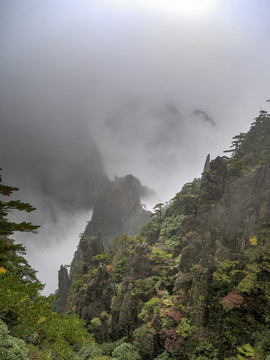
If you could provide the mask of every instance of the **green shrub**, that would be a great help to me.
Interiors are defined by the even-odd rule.
[[[113,352],[112,355],[113,359],[111,360],[138,360],[140,359],[140,355],[136,352],[131,344],[127,343],[123,343],[117,347]]]
[[[211,343],[206,340],[202,340],[196,347],[195,346],[194,353],[189,355],[189,360],[217,360],[217,357],[218,351]]]
[[[190,320],[186,319],[188,318],[183,317],[180,322],[178,326],[178,328],[177,333],[179,334],[185,339],[189,337],[194,333],[196,332],[197,328],[191,324]]]
[[[125,337],[121,339],[114,342],[109,342],[100,344],[96,344],[93,346],[92,347],[91,356],[94,357],[98,355],[107,356],[111,356],[115,349],[125,342],[126,338]]]
[[[260,350],[264,355],[270,352],[270,329],[266,329],[265,331],[261,332],[257,332],[255,336],[256,346],[256,348],[259,348]],[[270,357],[270,355],[269,353],[269,357]]]
[[[237,349],[239,352],[238,356],[237,354],[237,359],[242,360],[253,358],[254,354],[255,356],[255,352],[254,350],[250,344],[246,344],[240,347],[237,347]]]
[[[78,351],[81,347],[84,341],[90,338],[89,334],[84,327],[84,322],[75,315],[69,315],[57,314],[51,310],[51,297],[40,296],[38,292],[39,288],[39,284],[34,282],[32,283],[25,283],[17,276],[13,276],[8,272],[1,275],[0,288],[0,294],[1,302],[0,315],[7,318],[12,322],[16,324],[12,328],[13,335],[37,346],[44,351],[50,350],[54,356],[58,356],[62,360],[75,359],[74,351]]]
[[[172,359],[170,354],[168,353],[170,352],[165,351],[164,352],[154,359],[155,360],[170,360]]]
[[[141,229],[140,236],[144,238],[150,245],[152,245],[157,242],[159,237],[161,225],[160,220],[156,218],[143,225]]]
[[[29,358],[27,357],[28,351],[25,342],[10,335],[9,334],[7,327],[4,322],[0,319],[0,360],[26,360]]]
[[[161,303],[161,301],[159,298],[155,297],[154,297],[149,300],[149,301],[145,303],[143,308],[139,315],[138,316],[139,319],[144,319],[147,314],[151,314],[155,312],[155,310],[158,310]]]
[[[112,271],[113,277],[115,282],[117,283],[121,282],[123,276],[125,272],[127,262],[127,258],[126,256],[122,254],[118,254],[114,259],[114,267]]]
[[[172,258],[172,254],[169,254],[164,251],[164,250],[154,247],[152,249],[152,254],[150,255],[150,259],[154,261],[155,263],[160,264],[165,263],[171,259]]]
[[[79,355],[81,359],[86,360],[90,359],[95,347],[95,345],[94,341],[93,341],[84,342],[84,343],[82,347],[78,353],[78,357]]]

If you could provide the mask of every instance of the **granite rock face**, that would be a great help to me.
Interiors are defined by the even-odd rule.
[[[111,324],[113,337],[116,339],[125,336],[131,336],[134,331],[140,322],[138,319],[138,315],[142,308],[144,302],[149,300],[154,293],[154,284],[150,278],[152,271],[153,266],[149,258],[151,252],[151,248],[147,243],[143,243],[137,245],[133,254],[129,257],[122,284],[123,290],[113,299],[111,308],[112,322]],[[145,286],[145,290],[138,292],[136,290],[136,281],[141,279]]]
[[[65,266],[61,265],[60,269],[58,272],[58,298],[53,304],[53,310],[60,313],[65,311],[66,304],[66,300],[68,295],[69,289],[71,285],[71,281],[68,272],[67,268]]]
[[[131,236],[136,234],[138,230],[150,217],[150,212],[147,211],[141,206],[140,193],[143,189],[138,180],[133,175],[128,175],[123,178],[115,178],[115,179],[99,198],[94,207],[92,218],[86,227],[84,235],[86,238],[90,238],[101,233],[105,247],[109,247],[113,240],[118,236],[124,234]]]
[[[67,301],[70,291],[74,294],[75,290],[69,290],[75,283],[80,278],[90,273],[92,267],[98,265],[97,261],[92,259],[97,255],[105,254],[105,247],[109,248],[112,242],[117,236],[125,234],[131,236],[137,234],[141,226],[146,223],[149,218],[151,213],[143,209],[140,198],[140,193],[149,194],[150,189],[142,187],[138,179],[131,175],[121,178],[116,178],[109,186],[99,198],[93,210],[92,219],[87,225],[73,258],[70,269],[69,274],[65,268],[61,267],[59,274],[59,288],[58,293],[59,297],[54,306],[57,311],[62,312],[73,308],[85,319],[89,320],[94,317],[99,315],[99,310],[103,306],[107,309],[107,300],[100,301],[100,290],[102,290],[102,286],[95,292],[95,285],[99,286],[95,282],[87,283],[83,291],[76,289],[76,300],[72,300]],[[103,284],[106,280],[100,267],[97,276],[98,281]]]
[[[69,273],[67,268],[61,265],[60,269],[58,273],[58,299],[54,302],[53,307],[55,311],[60,312],[64,312],[72,308],[77,309],[76,302],[73,297],[69,298],[69,295],[71,295],[71,289],[75,284],[77,280],[88,274],[92,266],[96,266],[98,262],[92,258],[97,255],[104,254],[105,250],[102,241],[101,236],[88,240],[85,238],[81,238],[70,267]],[[76,299],[81,295],[77,294]],[[81,309],[80,313],[84,312]],[[84,292],[83,295],[84,298]]]
[[[220,261],[240,259],[248,245],[250,237],[257,236],[260,240],[260,235],[265,228],[270,228],[270,162],[259,165],[245,175],[237,176],[234,171],[228,170],[226,162],[223,158],[218,157],[210,163],[210,172],[203,176],[200,192],[197,196],[193,194],[187,197],[183,222],[182,251],[178,274],[174,291],[176,292],[181,288],[189,292],[189,316],[196,326],[204,325],[205,319],[205,300],[207,296],[207,285],[212,276],[213,271]]]

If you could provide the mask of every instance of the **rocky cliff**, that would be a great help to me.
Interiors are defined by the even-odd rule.
[[[228,170],[226,161],[219,157],[210,163],[210,173],[203,177],[200,194],[188,196],[186,200],[185,215],[183,221],[182,254],[179,266],[179,272],[175,286],[175,291],[182,288],[186,290],[190,289],[190,295],[188,303],[191,320],[197,325],[205,325],[205,303],[207,292],[207,284],[218,264],[227,260],[234,261],[241,258],[249,245],[250,238],[255,236],[262,245],[266,241],[262,239],[262,235],[270,228],[270,162],[256,167],[244,176],[236,177],[234,171]],[[195,274],[190,269],[197,267]]]
[[[108,247],[117,236],[124,234],[131,235],[135,235],[140,227],[149,219],[150,213],[142,208],[140,197],[140,193],[143,194],[148,190],[142,187],[138,179],[131,175],[128,175],[123,178],[117,178],[112,182],[98,199],[94,208],[92,218],[86,227],[84,234],[85,237],[90,238],[101,233],[104,245]]]
[[[270,115],[263,112],[256,120],[247,134],[240,134],[233,143],[233,153],[231,157],[219,157],[207,164],[201,179],[184,185],[182,189],[166,207],[159,203],[151,220],[142,227],[137,236],[119,236],[114,241],[109,253],[105,253],[99,236],[94,238],[90,247],[89,240],[82,240],[77,251],[77,264],[78,280],[72,284],[68,308],[85,319],[94,333],[97,343],[110,342],[125,338],[137,358],[142,360],[163,359],[205,360],[230,359],[256,359],[265,360],[270,353],[270,180]],[[117,199],[121,198],[125,209],[129,208],[128,202],[134,198],[132,178],[128,177],[121,181],[125,189],[129,189],[126,195],[118,195]],[[112,202],[102,199],[93,217],[96,226],[102,214],[101,203],[110,208]],[[130,214],[127,210],[123,217],[126,221],[126,229],[132,229],[133,221],[129,218]],[[86,234],[95,234],[100,229],[89,223]],[[112,199],[111,194],[113,190],[118,194],[119,184],[115,183],[108,191],[108,199]],[[109,223],[104,234],[109,234]],[[66,280],[66,274],[62,268],[63,276]],[[119,213],[124,214],[121,205]]]
[[[95,256],[106,253],[104,247],[108,248],[117,237],[124,234],[131,236],[136,234],[144,223],[149,220],[151,213],[143,208],[140,199],[140,194],[146,196],[154,196],[155,192],[146,187],[143,187],[138,179],[131,175],[127,175],[126,177],[114,179],[103,193],[98,199],[94,207],[91,221],[87,225],[78,245],[72,261],[69,273],[62,265],[59,271],[58,299],[54,305],[55,310],[62,313],[66,309],[75,307],[77,312],[83,317],[91,319],[93,314],[98,315],[103,306],[106,307],[100,300],[100,292],[97,293],[94,302],[99,303],[95,312],[89,309],[94,306],[92,301],[84,294],[76,295],[76,299],[81,298],[78,305],[74,299],[67,304],[67,300],[70,287],[75,284],[77,280],[91,272],[92,267],[98,264],[98,261],[92,260]],[[95,285],[91,284],[88,290],[92,294]],[[101,282],[106,281],[101,274],[102,280]],[[97,285],[100,282],[98,277]]]

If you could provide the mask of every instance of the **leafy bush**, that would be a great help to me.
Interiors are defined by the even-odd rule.
[[[114,266],[112,270],[112,273],[114,281],[117,283],[121,282],[122,279],[125,272],[127,262],[127,258],[125,255],[121,254],[117,254],[114,259]]]
[[[138,316],[139,319],[145,319],[147,316],[148,315],[152,314],[158,311],[159,309],[160,303],[161,305],[161,301],[159,298],[155,297],[154,297],[149,300],[149,301],[145,303],[143,308],[141,312]]]
[[[172,254],[169,254],[167,253],[163,250],[156,247],[153,247],[152,252],[151,256],[150,254],[150,259],[154,261],[154,262],[158,264],[163,263],[165,263],[172,258]]]
[[[184,185],[179,193],[177,193],[173,199],[171,206],[171,208],[174,214],[177,215],[183,215],[184,211],[185,202],[186,198],[189,194],[198,194],[200,190],[200,186],[194,183],[195,182],[190,182],[185,184]]]
[[[159,236],[161,227],[161,222],[159,221],[160,220],[156,218],[143,225],[140,232],[140,236],[146,239],[147,242],[151,245],[152,245],[158,241]]]
[[[237,359],[239,360],[243,360],[251,358],[255,355],[255,351],[254,350],[250,344],[246,344],[240,347],[237,347],[237,349],[239,352],[238,356],[237,354]]]
[[[110,257],[110,255],[105,253],[103,254],[99,254],[92,257],[92,260],[99,263],[107,263]]]
[[[0,360],[26,360],[29,358],[27,357],[28,351],[25,342],[10,335],[9,334],[7,327],[4,322],[0,319]]]
[[[175,257],[179,255],[181,251],[181,243],[182,227],[182,223],[183,215],[178,215],[172,214],[171,216],[167,216],[163,222],[161,228],[161,233],[163,236],[165,240],[165,247],[166,251],[170,253]]]
[[[112,355],[113,359],[111,360],[138,360],[140,359],[140,355],[136,352],[131,344],[127,343],[123,343],[117,347],[113,352]]]
[[[180,322],[178,326],[178,328],[177,333],[181,335],[183,338],[187,338],[191,336],[195,331],[196,333],[197,328],[191,324],[190,320],[186,319],[188,318],[183,317]]]
[[[195,346],[194,353],[189,355],[189,360],[217,360],[217,357],[218,351],[211,343],[206,340],[202,340],[196,347]]]
[[[234,289],[234,290],[226,295],[222,300],[222,305],[225,310],[231,310],[235,308],[239,308],[245,303],[244,298],[240,295],[240,291],[238,289]]]
[[[256,348],[259,348],[262,354],[266,355],[268,353],[270,358],[270,329],[266,329],[266,330],[261,332],[257,332],[255,336]]]
[[[95,342],[93,341],[89,341],[91,342],[84,342],[84,343],[79,352],[78,351],[78,356],[80,356],[83,360],[87,360],[90,359],[90,358],[93,353],[95,346]]]
[[[98,344],[94,342],[85,343],[82,348],[78,354],[83,360],[103,358],[110,359],[112,354],[115,349],[125,342],[126,338],[125,337],[121,339],[114,342],[110,342],[99,344]]]
[[[164,351],[164,352],[154,359],[155,360],[170,360],[172,359],[170,353],[166,351]]]
[[[84,327],[84,322],[74,315],[69,315],[57,314],[51,310],[51,304],[52,298],[48,297],[40,296],[38,292],[39,288],[39,284],[33,283],[25,283],[17,276],[11,276],[8,272],[1,275],[0,288],[1,307],[0,311],[0,315],[7,317],[12,324],[12,331],[14,335],[37,346],[42,349],[51,349],[54,354],[59,356],[63,359],[69,359],[75,351],[79,350],[85,340],[89,339],[89,335],[87,331]]]

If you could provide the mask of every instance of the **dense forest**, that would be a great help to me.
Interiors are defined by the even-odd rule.
[[[159,203],[154,207],[151,217],[138,231],[136,235],[121,234],[104,247],[102,241],[102,228],[97,236],[89,236],[89,228],[81,237],[76,256],[70,268],[62,266],[59,272],[59,288],[55,295],[47,297],[41,295],[42,285],[25,259],[25,250],[23,246],[15,243],[12,237],[15,231],[34,231],[39,227],[28,223],[16,223],[8,220],[9,211],[15,210],[31,212],[35,209],[29,204],[8,199],[17,189],[0,183],[0,300],[0,360],[43,360],[47,359],[62,360],[167,360],[172,359],[195,360],[243,360],[247,359],[270,360],[270,114],[262,110],[248,132],[237,135],[233,138],[231,150],[225,151],[226,156],[219,157],[212,161],[202,174],[201,178],[187,183],[167,204]]]

